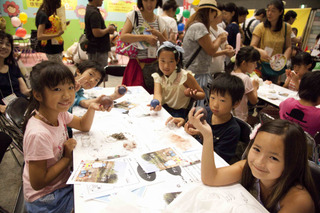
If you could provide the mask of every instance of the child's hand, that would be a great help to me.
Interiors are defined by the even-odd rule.
[[[286,69],[285,72],[287,78],[291,78],[291,69]]]
[[[68,140],[64,142],[64,157],[69,159],[72,160],[72,152],[76,146],[77,144],[76,140],[72,138],[68,139]]]
[[[195,128],[190,122],[188,122],[184,125],[184,129],[188,134],[193,135],[201,135],[200,131]]]
[[[211,132],[211,128],[209,124],[204,120],[202,121],[200,120],[203,115],[202,111],[200,110],[199,109],[196,113],[195,111],[195,107],[193,107],[189,112],[188,117],[189,121],[187,122],[189,123],[193,126],[203,135],[205,135],[207,133]]]
[[[253,79],[252,82],[253,86],[257,91],[259,88],[259,80],[257,79]]]
[[[120,87],[124,87],[126,91],[128,90],[126,86],[124,85],[120,85],[116,87],[115,86],[115,91],[114,92],[110,97],[114,100],[118,99],[119,98],[120,98],[126,94],[126,92],[122,94],[119,93],[119,89]]]
[[[82,86],[84,84],[87,82],[87,79],[83,77],[78,78],[80,79],[75,80],[75,91],[77,92]]]
[[[156,108],[153,107],[149,104],[146,106],[150,107],[150,111],[153,111],[151,110],[156,111],[160,111],[162,109],[162,105],[160,104],[155,107]]]
[[[180,127],[184,125],[185,121],[183,118],[177,117],[169,117],[165,123],[166,126],[169,122],[173,122],[177,127]]]
[[[106,111],[110,112],[114,105],[113,100],[110,106],[106,108],[101,104],[102,99],[105,97],[106,97],[106,95],[102,95],[100,96],[96,99],[95,100],[95,101],[91,103],[89,107],[90,107],[95,110],[98,111]]]
[[[295,73],[297,72],[291,71],[290,75],[293,81],[298,82],[299,81],[299,77],[298,74]]]
[[[197,91],[198,93],[197,89],[194,90],[190,88],[186,88],[184,91],[185,96],[194,98],[195,96],[196,98]]]

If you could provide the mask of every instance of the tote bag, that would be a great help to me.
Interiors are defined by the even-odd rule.
[[[135,58],[138,54],[138,49],[137,49],[135,44],[134,43],[130,43],[124,42],[120,40],[121,32],[120,30],[119,35],[119,39],[117,40],[115,53],[118,54],[127,56],[131,58]],[[138,26],[138,15],[136,10],[135,12],[135,22],[134,20],[135,26]]]

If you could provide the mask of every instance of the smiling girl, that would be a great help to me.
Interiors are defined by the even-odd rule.
[[[276,120],[263,124],[258,131],[254,139],[249,144],[247,148],[247,158],[227,167],[216,168],[214,159],[212,137],[212,132],[208,123],[199,121],[202,116],[199,111],[194,114],[194,108],[189,113],[189,122],[195,126],[202,134],[204,139],[203,144],[201,171],[202,182],[206,185],[213,186],[222,186],[240,183],[270,212],[293,212],[297,213],[314,212],[318,212],[317,200],[317,195],[308,164],[307,155],[307,145],[304,131],[298,125],[285,120]]]

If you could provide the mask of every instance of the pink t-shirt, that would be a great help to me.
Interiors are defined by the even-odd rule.
[[[297,100],[293,98],[289,98],[282,102],[281,102],[279,106],[280,110],[279,114],[281,119],[285,119],[297,123],[302,127],[304,131],[308,132],[310,135],[314,136],[317,131],[320,131],[320,109],[316,107],[312,106],[305,106],[300,104],[299,100]]]
[[[64,149],[63,144],[68,138],[68,136],[66,124],[70,123],[73,119],[73,115],[68,112],[63,112],[58,115],[59,126],[51,126],[33,116],[28,122],[24,136],[23,146],[24,154],[25,165],[23,173],[23,188],[25,200],[29,202],[32,202],[43,196],[52,192],[58,189],[66,186],[66,182],[70,175],[70,168],[66,169],[53,181],[48,185],[42,189],[37,191],[33,189],[30,183],[29,170],[29,161],[47,160],[47,166],[48,168],[54,165],[62,158]]]
[[[243,73],[239,73],[231,72],[231,74],[236,76],[242,79],[245,88],[245,92],[241,101],[239,105],[234,111],[234,115],[242,120],[247,121],[248,115],[248,99],[246,95],[252,91],[254,90],[253,85],[251,80],[249,76]]]

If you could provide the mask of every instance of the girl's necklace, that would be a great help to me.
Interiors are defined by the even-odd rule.
[[[41,120],[46,123],[52,126],[57,126],[51,122],[47,119],[41,114],[40,115],[40,111],[39,113],[36,109],[35,112],[39,117],[40,119]]]

